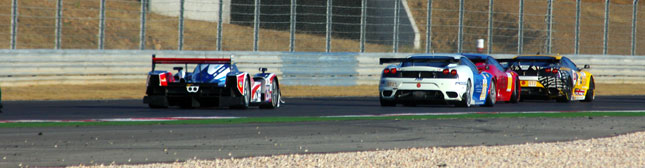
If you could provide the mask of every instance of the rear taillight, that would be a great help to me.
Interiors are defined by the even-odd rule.
[[[450,70],[448,69],[444,69],[443,71],[443,75],[444,74],[446,75],[450,73]]]
[[[390,72],[390,70],[388,69],[384,69],[383,72],[385,74],[389,74]]]
[[[162,73],[158,75],[159,79],[159,85],[162,86],[167,86],[168,84],[166,73]]]
[[[558,69],[554,69],[553,68],[552,73],[558,73],[559,70]]]
[[[454,76],[457,75],[457,70],[454,69],[450,71],[450,74]]]
[[[391,69],[390,68],[390,72],[393,74],[396,74],[397,73],[397,69],[395,68]]]
[[[547,73],[550,73],[551,72],[551,68],[549,68],[545,69],[546,74]]]

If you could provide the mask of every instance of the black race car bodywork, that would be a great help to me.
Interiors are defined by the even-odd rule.
[[[557,55],[532,55],[528,56],[518,56],[513,59],[497,59],[508,68],[518,73],[520,81],[522,98],[543,98],[550,99],[554,98],[561,102],[567,102],[575,100],[593,101],[594,97],[594,82],[591,73],[586,70],[589,66],[585,64],[585,68],[579,68],[569,59],[565,57]]]
[[[148,75],[146,94],[143,100],[143,102],[153,108],[164,108],[170,106],[178,106],[187,108],[202,107],[218,107],[247,108],[251,105],[257,105],[263,108],[280,108],[281,98],[278,79],[276,75],[272,73],[266,73],[267,68],[259,68],[262,72],[251,77],[247,72],[242,72],[238,70],[236,65],[232,63],[230,58],[156,58],[153,54],[152,66],[152,70]],[[174,76],[171,72],[155,70],[156,64],[182,64],[183,67],[174,67],[173,69],[178,71]],[[194,71],[192,73],[183,71],[184,67],[187,68],[189,64],[196,64]]]

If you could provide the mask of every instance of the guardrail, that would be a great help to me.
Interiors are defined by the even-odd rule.
[[[128,83],[145,82],[147,72],[151,69],[151,55],[156,54],[160,57],[234,57],[233,59],[241,70],[253,73],[258,72],[257,68],[265,67],[281,76],[281,83],[285,85],[347,85],[378,84],[381,70],[386,65],[379,65],[378,60],[382,57],[408,57],[411,53],[353,53],[281,52],[233,52],[199,51],[111,50],[0,50],[0,86],[21,85],[102,83],[108,82],[121,83]],[[590,64],[593,69],[589,70],[596,76],[596,81],[600,83],[645,83],[645,73],[639,73],[645,71],[645,56],[589,55],[566,55],[579,65]],[[512,57],[512,55],[493,55],[497,57],[504,58]]]

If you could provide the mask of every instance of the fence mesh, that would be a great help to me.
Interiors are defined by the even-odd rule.
[[[493,5],[489,7],[490,0],[469,0],[462,4],[460,0],[451,1],[431,0],[432,9],[428,8],[429,0],[223,0],[219,10],[220,0],[107,0],[103,8],[99,0],[17,0],[17,5],[13,6],[13,0],[0,0],[0,39],[0,48],[10,49],[13,43],[19,49],[53,49],[59,45],[61,49],[99,49],[100,40],[101,8],[105,12],[103,32],[104,49],[140,49],[140,43],[144,43],[144,50],[179,50],[181,45],[183,50],[217,50],[219,46],[223,51],[290,51],[291,47],[298,52],[360,52],[363,46],[365,52],[427,52],[477,52],[477,39],[484,39],[491,42],[491,53],[544,53],[551,49],[552,53],[571,54],[576,52],[576,1],[552,1],[552,15],[549,23],[549,0],[532,0],[514,1],[493,0]],[[630,55],[632,50],[632,27],[633,1],[611,1],[609,7],[609,20],[605,26],[605,1],[593,0],[581,0],[578,48],[579,54],[599,54]],[[645,55],[645,49],[639,49],[638,44],[645,44],[644,26],[637,26],[635,55]],[[638,7],[637,24],[644,22],[644,9]],[[12,20],[16,16],[16,32],[12,31]],[[222,16],[222,27],[218,26],[220,11]],[[142,11],[142,2],[147,2],[146,10]],[[180,17],[182,2],[184,17]],[[145,14],[144,25],[142,25],[142,13]],[[179,26],[183,19],[183,32]],[[17,10],[16,15],[11,14],[13,9]],[[460,14],[464,15],[460,23]],[[60,25],[56,22],[60,16]],[[431,38],[428,45],[426,38]]]

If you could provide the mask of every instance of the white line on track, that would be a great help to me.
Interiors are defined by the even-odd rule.
[[[250,118],[248,117],[242,117],[214,116],[189,116],[187,117],[167,117],[145,118],[116,118],[94,119],[72,120],[0,120],[0,123],[37,123],[54,122],[58,123],[75,122],[132,122],[155,121],[166,121],[189,120],[198,120],[221,119],[227,119]],[[390,113],[386,114],[366,115],[345,115],[323,116],[319,116],[322,118],[341,118],[364,117],[378,117],[401,116],[418,116],[429,115],[433,116],[450,115],[482,114],[524,114],[547,113],[565,113],[588,112],[594,113],[599,112],[617,112],[626,113],[645,112],[645,110],[616,110],[612,111],[606,110],[598,110],[594,111],[534,111],[512,112],[454,112],[432,113]]]

